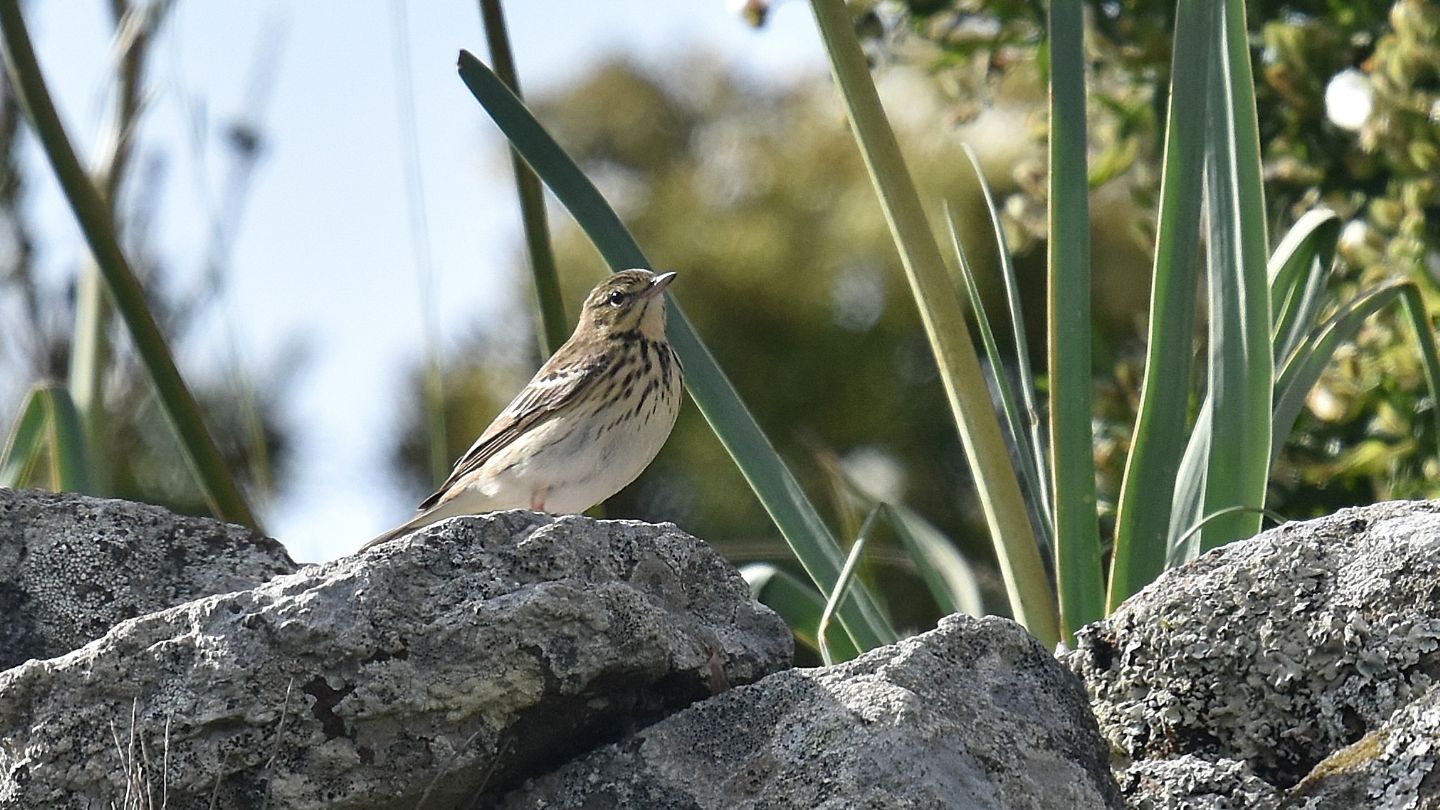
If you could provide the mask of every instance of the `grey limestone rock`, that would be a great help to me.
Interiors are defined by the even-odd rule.
[[[41,659],[62,655],[100,636],[121,621],[205,596],[250,588],[280,574],[297,569],[280,543],[241,527],[206,519],[180,516],[156,506],[63,493],[0,489],[0,624],[0,670],[32,658]]]
[[[1440,672],[1440,503],[1395,502],[1348,510],[1318,520],[1289,524],[1206,554],[1189,565],[1170,571],[1129,600],[1113,616],[1082,629],[1066,663],[1086,681],[1101,729],[1126,768],[1152,768],[1143,761],[1178,760],[1165,768],[1178,773],[1190,762],[1234,760],[1275,788],[1290,789],[1325,758],[1385,726],[1395,713],[1427,693]]]
[[[215,807],[331,808],[463,807],[539,768],[548,768],[639,723],[708,695],[718,667],[734,683],[747,683],[790,664],[791,633],[771,611],[754,602],[738,573],[712,550],[674,527],[511,512],[450,520],[358,555],[279,577],[251,590],[208,597],[124,622],[78,651],[0,672],[0,808],[121,807],[125,791],[144,789],[170,810]]]
[[[1405,808],[1440,808],[1440,730],[1440,686],[1430,688],[1424,697],[1402,708],[1384,725],[1322,761],[1292,792],[1296,799],[1293,806],[1316,810],[1350,810],[1354,808],[1374,808],[1378,810],[1401,810]]]
[[[707,700],[526,784],[503,799],[504,808],[860,808],[1075,809],[1120,807],[1120,798],[1080,683],[1019,626],[1005,619],[951,616],[932,631],[832,667],[784,672]]]
[[[1225,759],[1210,761],[1191,754],[1162,760],[1141,760],[1132,764],[1118,776],[1126,807],[1132,810],[1279,810],[1285,797],[1284,792],[1254,775],[1246,763]]]

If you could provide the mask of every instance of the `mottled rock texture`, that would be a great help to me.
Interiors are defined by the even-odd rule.
[[[1440,686],[1431,688],[1424,697],[1400,709],[1388,722],[1351,745],[1336,752],[1320,763],[1292,792],[1299,800],[1294,804],[1312,810],[1348,810],[1355,808],[1440,808],[1440,720]]]
[[[121,621],[206,596],[254,587],[277,575],[297,569],[280,543],[244,528],[205,519],[180,516],[156,506],[63,493],[0,489],[0,617],[0,670],[32,658],[41,659],[62,655],[100,636]]]
[[[790,664],[791,634],[775,614],[754,602],[738,573],[712,550],[674,527],[513,512],[447,521],[359,555],[282,576],[251,590],[204,598],[121,623],[101,638],[69,654],[0,672],[0,808],[121,807],[127,787],[148,790],[171,810],[215,806],[225,808],[440,808],[465,806],[517,780],[708,694],[717,666],[733,684],[750,682]]]
[[[1120,773],[1120,783],[1127,807],[1133,810],[1279,810],[1285,798],[1284,791],[1255,776],[1246,763],[1224,759],[1212,761],[1188,754],[1169,759],[1137,761]]]
[[[447,521],[348,559],[297,571],[277,543],[241,529],[116,501],[0,489],[0,667],[0,748],[0,809],[146,807],[221,808],[682,808],[813,807],[1130,808],[1149,810],[1440,809],[1440,503],[1390,503],[1282,527],[1166,574],[1108,619],[1083,629],[1063,666],[1008,620],[947,617],[936,630],[830,668],[788,671],[791,635],[773,613],[755,603],[737,572],[702,543],[671,527],[515,512]],[[725,681],[741,685],[710,698]]]
[[[1102,732],[1136,777],[1157,769],[1155,762],[1176,759],[1162,770],[1175,774],[1188,762],[1224,763],[1230,776],[1242,781],[1252,776],[1287,792],[1329,756],[1377,731],[1390,740],[1410,739],[1418,731],[1402,732],[1392,722],[1432,688],[1440,671],[1440,503],[1397,502],[1341,511],[1332,517],[1286,525],[1212,552],[1158,579],[1105,620],[1084,628],[1066,663],[1085,679]],[[1164,794],[1134,789],[1126,797],[1134,807],[1180,807]],[[1410,759],[1418,785],[1433,768],[1433,753]],[[1285,806],[1312,806],[1291,790]],[[1122,774],[1127,789],[1143,784]],[[1407,723],[1430,723],[1423,712]],[[1200,807],[1246,806],[1198,803]]]
[[[937,629],[833,667],[784,672],[705,701],[525,785],[504,799],[505,808],[834,808],[952,808],[1012,810],[1035,808],[1117,808],[1120,798],[1080,683],[1019,626],[1005,619],[945,618]]]

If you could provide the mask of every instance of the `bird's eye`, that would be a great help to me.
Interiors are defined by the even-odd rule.
[[[621,291],[617,290],[611,292],[608,297],[608,303],[613,306],[618,306],[623,303],[626,298],[626,294]]]

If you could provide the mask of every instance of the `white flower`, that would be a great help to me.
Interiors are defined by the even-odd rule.
[[[1370,234],[1369,226],[1363,221],[1356,219],[1349,222],[1343,227],[1338,239],[1340,250],[1345,251],[1353,251],[1365,247],[1368,241]]]
[[[1358,131],[1366,123],[1373,109],[1373,97],[1370,82],[1367,76],[1359,70],[1352,68],[1340,72],[1333,76],[1326,88],[1325,99],[1327,117],[1335,126],[1348,131]]]

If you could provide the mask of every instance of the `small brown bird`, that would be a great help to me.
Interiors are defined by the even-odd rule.
[[[449,517],[520,508],[563,514],[579,513],[606,499],[634,480],[651,462],[671,432],[681,404],[682,372],[679,358],[665,337],[666,313],[663,291],[677,275],[634,269],[613,274],[595,287],[586,299],[575,331],[459,460],[442,487],[422,502],[417,517],[367,542],[363,550]]]

